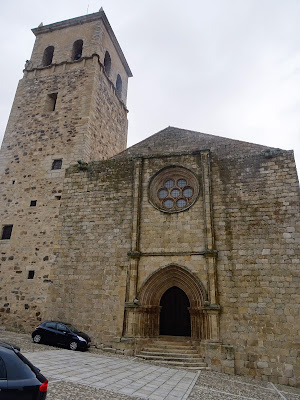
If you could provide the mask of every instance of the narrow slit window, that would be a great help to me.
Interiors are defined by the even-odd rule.
[[[62,168],[62,159],[55,159],[56,160],[53,160],[52,164],[52,168],[50,169],[54,170],[57,170]]]
[[[122,92],[122,81],[120,75],[118,74],[116,82],[116,89],[117,95],[120,99],[121,98]]]
[[[3,227],[1,239],[2,240],[9,240],[11,237],[13,226],[14,225],[7,225],[3,226]]]
[[[28,273],[28,279],[33,279],[35,274],[35,271],[33,270],[29,270]]]
[[[109,75],[111,70],[111,59],[110,54],[106,50],[104,61],[104,69],[107,75]]]
[[[58,93],[56,92],[57,93],[52,93],[47,95],[45,106],[45,110],[49,112],[55,111],[57,100]]]

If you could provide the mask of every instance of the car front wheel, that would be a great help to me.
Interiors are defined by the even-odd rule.
[[[33,339],[34,343],[41,343],[42,339],[42,336],[39,334],[35,334],[37,335],[34,335]]]
[[[69,344],[69,346],[70,350],[74,350],[73,351],[77,350],[78,346],[78,343],[74,341],[71,341]]]

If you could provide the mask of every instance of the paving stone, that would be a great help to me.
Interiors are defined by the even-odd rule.
[[[0,332],[0,340],[4,340],[3,333],[5,333],[5,341],[19,343],[23,353],[37,365],[49,380],[48,399],[53,400],[133,400],[145,398],[152,400],[264,400],[300,400],[300,389],[283,385],[273,385],[268,382],[256,380],[249,377],[235,376],[209,371],[192,372],[173,368],[168,368],[150,364],[144,361],[136,360],[132,357],[107,354],[108,353],[90,351],[83,353],[59,349],[53,347],[33,344],[28,336],[9,332]],[[107,379],[121,377],[113,383],[107,384]],[[151,389],[152,393],[144,393],[143,389]],[[85,376],[90,372],[90,378]]]

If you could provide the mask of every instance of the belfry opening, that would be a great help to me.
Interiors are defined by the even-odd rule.
[[[191,336],[191,330],[190,315],[189,310],[190,304],[189,300],[187,296],[183,290],[175,286],[173,286],[166,291],[161,298],[160,303],[161,310],[160,311],[160,322],[159,333],[160,335],[183,336]]]

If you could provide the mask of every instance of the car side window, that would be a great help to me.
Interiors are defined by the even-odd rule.
[[[57,326],[57,330],[65,332],[69,330],[68,329],[64,324],[58,323]]]
[[[7,379],[7,375],[6,368],[5,364],[2,358],[0,356],[0,380],[5,380]]]
[[[33,378],[34,374],[29,365],[28,365],[17,355],[15,351],[11,350],[8,354],[3,355],[3,359],[5,360],[5,365],[7,373],[7,377],[8,381],[11,380],[15,380]],[[0,398],[1,400],[1,395]]]
[[[52,322],[47,322],[45,325],[46,328],[56,329],[56,323]]]

